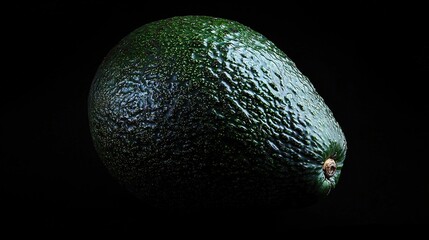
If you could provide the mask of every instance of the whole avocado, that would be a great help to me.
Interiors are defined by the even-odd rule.
[[[157,206],[177,208],[271,206],[295,207],[311,204],[329,193],[337,184],[346,154],[346,139],[332,113],[309,81],[286,55],[264,36],[241,24],[234,21],[204,16],[180,16],[149,23],[132,32],[110,51],[98,69],[91,87],[89,97],[89,122],[92,136],[97,152],[110,173],[132,192],[149,204]]]

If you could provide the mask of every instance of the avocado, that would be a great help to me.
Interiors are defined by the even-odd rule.
[[[346,154],[346,139],[331,111],[310,82],[286,55],[264,36],[235,21],[205,16],[182,16],[162,20],[143,25],[124,38],[107,55],[97,71],[90,90],[88,104],[90,130],[96,150],[107,169],[118,181],[148,205],[177,208],[273,206],[294,207],[304,206],[314,203],[329,193],[337,184]]]

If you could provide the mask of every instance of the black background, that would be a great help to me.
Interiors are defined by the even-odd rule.
[[[18,4],[2,9],[11,15],[5,19],[3,52],[7,63],[3,65],[4,71],[12,73],[2,79],[2,120],[1,185],[2,208],[16,213],[12,225],[33,224],[55,229],[102,229],[106,231],[123,231],[159,229],[180,229],[185,231],[199,229],[216,231],[238,229],[249,232],[258,230],[284,232],[297,228],[308,229],[327,226],[341,227],[424,224],[428,213],[427,132],[427,92],[423,84],[428,81],[429,65],[429,46],[424,35],[427,20],[420,6],[387,5],[379,3],[317,5],[304,1],[299,4],[286,1],[284,6],[262,1],[257,4],[224,2],[179,3],[175,4],[166,2],[139,4],[93,2],[68,4],[64,3]],[[236,20],[263,34],[285,52],[310,79],[333,112],[342,127],[348,141],[347,159],[339,184],[327,199],[309,208],[266,212],[257,210],[189,213],[167,213],[144,206],[110,177],[98,159],[90,138],[87,116],[87,96],[92,79],[104,56],[124,36],[145,23],[178,15],[209,15]]]

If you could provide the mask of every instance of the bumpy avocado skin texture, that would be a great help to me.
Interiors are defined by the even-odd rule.
[[[251,206],[275,206],[292,207],[310,204],[327,195],[338,182],[346,152],[346,141],[343,133],[330,110],[309,81],[286,55],[262,35],[234,21],[204,16],[184,16],[162,20],[144,25],[125,37],[106,57],[97,72],[91,87],[89,98],[89,120],[92,137],[98,154],[112,175],[139,197],[151,204],[170,207]],[[333,158],[338,166],[334,177],[326,178],[321,167],[327,158]]]

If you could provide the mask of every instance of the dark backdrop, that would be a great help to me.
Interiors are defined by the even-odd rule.
[[[326,225],[349,227],[399,224],[404,225],[423,224],[428,212],[427,135],[427,92],[423,84],[428,81],[429,65],[429,45],[424,36],[426,19],[420,6],[387,5],[374,3],[334,5],[316,5],[305,1],[300,4],[286,2],[284,7],[266,1],[258,5],[220,2],[187,4],[157,3],[136,5],[121,3],[73,3],[16,4],[3,10],[11,14],[3,21],[6,43],[2,46],[6,62],[2,67],[12,75],[2,78],[2,106],[1,194],[3,209],[21,213],[11,223],[18,225],[23,223],[36,224],[50,228],[101,228],[109,231],[116,230],[151,229],[161,226],[187,230],[197,228],[206,230],[239,229],[249,231],[260,229],[284,232],[294,228],[322,227]],[[345,132],[349,147],[346,161],[339,184],[327,199],[310,208],[269,212],[259,211],[188,213],[162,213],[144,206],[111,178],[98,159],[90,139],[87,116],[87,96],[92,79],[101,60],[119,40],[136,28],[146,23],[168,17],[191,14],[223,17],[238,21],[265,35],[287,54],[310,79],[331,109]]]

